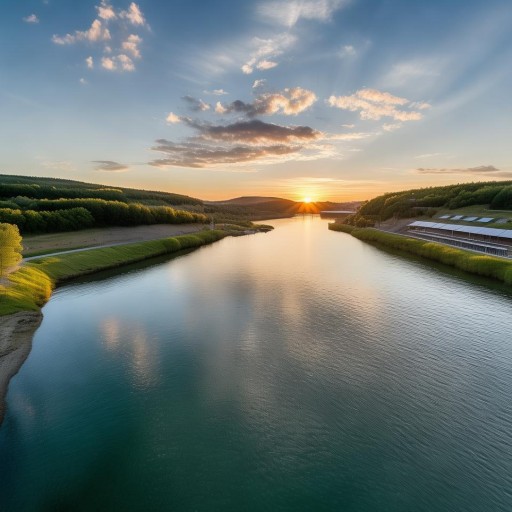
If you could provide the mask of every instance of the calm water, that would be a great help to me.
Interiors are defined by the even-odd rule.
[[[325,221],[315,218],[276,221],[273,233],[225,240],[181,258],[144,269],[61,288],[44,309],[45,318],[35,337],[31,355],[11,383],[7,399],[8,412],[0,433],[0,511],[64,510],[111,511],[391,511],[440,511],[483,512],[512,511],[512,297],[501,291],[378,250],[349,236],[328,231]]]

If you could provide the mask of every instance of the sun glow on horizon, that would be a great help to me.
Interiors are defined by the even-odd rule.
[[[312,202],[312,198],[310,197],[304,197],[303,200],[304,203],[310,203]]]

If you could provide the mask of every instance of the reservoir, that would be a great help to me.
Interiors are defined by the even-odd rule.
[[[9,385],[6,417],[0,429],[0,511],[197,511],[492,512],[512,510],[512,296],[502,288],[372,247],[346,234],[328,231],[326,221],[312,216],[272,221],[274,232],[223,240],[178,258],[70,284],[57,290],[43,310],[44,320],[34,336],[31,354]]]

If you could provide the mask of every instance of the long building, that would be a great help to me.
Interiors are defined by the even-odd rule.
[[[505,257],[512,257],[512,230],[453,224],[440,223],[424,221],[415,221],[407,226],[409,231],[417,236],[442,243],[489,254]]]

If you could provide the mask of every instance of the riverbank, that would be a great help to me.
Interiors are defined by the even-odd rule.
[[[33,336],[42,321],[42,314],[39,312],[21,312],[12,315],[0,317],[0,424],[2,423],[5,412],[5,398],[10,379],[18,372],[31,350]]]
[[[482,255],[434,242],[417,239],[378,230],[374,228],[358,228],[348,225],[332,223],[328,226],[330,230],[347,233],[362,241],[378,246],[396,249],[450,266],[469,273],[498,280],[508,285],[512,285],[512,262],[498,257]]]
[[[10,315],[22,311],[38,311],[48,300],[54,287],[68,280],[101,271],[115,268],[183,250],[195,248],[212,243],[228,235],[239,234],[221,230],[197,232],[193,234],[117,246],[93,249],[81,252],[39,258],[28,263],[10,275],[8,279],[9,285],[0,289],[0,316]]]

